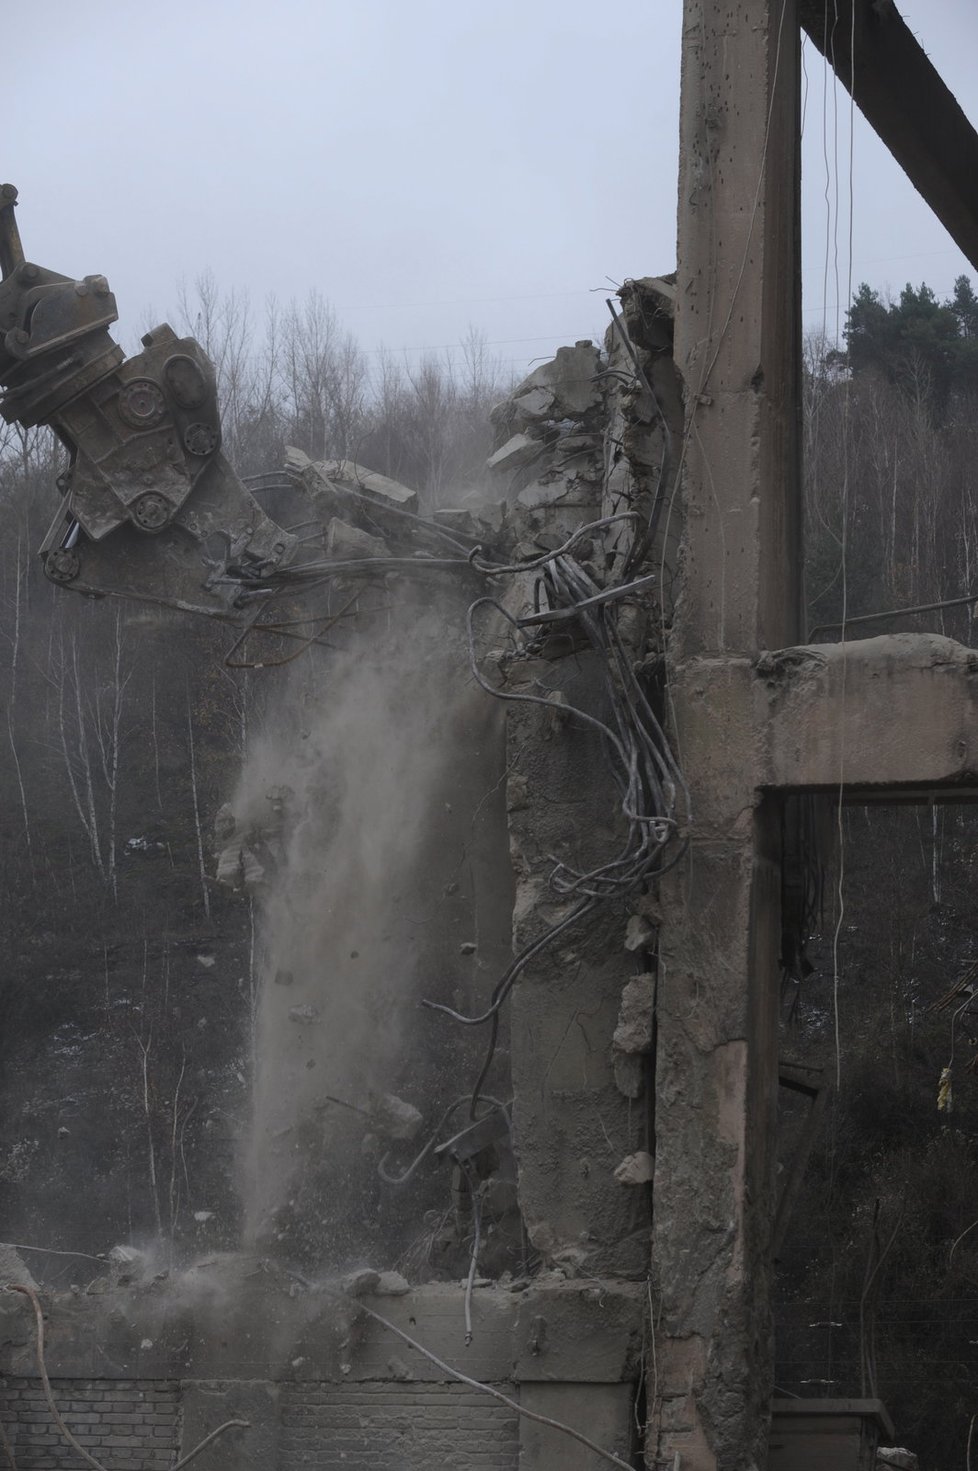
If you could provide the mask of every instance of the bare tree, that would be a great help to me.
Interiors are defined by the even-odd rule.
[[[312,457],[349,458],[354,454],[363,423],[367,385],[366,363],[355,339],[341,330],[331,305],[315,290],[300,307],[293,303],[285,317],[281,358],[281,369],[289,419],[289,431]]]

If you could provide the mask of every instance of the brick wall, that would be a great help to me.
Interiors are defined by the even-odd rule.
[[[171,1382],[94,1379],[52,1380],[52,1391],[62,1417],[81,1445],[111,1471],[129,1471],[137,1463],[142,1471],[165,1471],[173,1464],[180,1434],[180,1386]],[[19,1471],[76,1471],[81,1461],[55,1426],[39,1379],[9,1376],[0,1381],[0,1416]]]
[[[346,1385],[306,1384],[291,1386],[284,1404],[280,1464],[287,1471],[316,1467],[316,1471],[457,1471],[515,1471],[518,1458],[518,1417],[514,1411],[485,1395],[457,1384],[366,1382]]]
[[[508,1407],[462,1385],[431,1382],[365,1382],[341,1384],[307,1383],[281,1385],[274,1462],[281,1471],[473,1471],[516,1471],[518,1460],[518,1417]],[[110,1471],[166,1471],[189,1445],[181,1445],[181,1385],[173,1381],[81,1380],[52,1380],[53,1393],[63,1418],[80,1443]],[[39,1379],[9,1376],[0,1381],[0,1418],[12,1446],[18,1471],[77,1471],[80,1461],[54,1424]],[[239,1464],[241,1443],[232,1437],[206,1453],[206,1471]],[[216,1398],[235,1386],[217,1382],[206,1387]],[[187,1426],[194,1444],[206,1432]],[[224,1419],[225,1406],[215,1415]]]

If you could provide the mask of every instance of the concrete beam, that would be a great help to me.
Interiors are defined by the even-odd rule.
[[[828,8],[822,0],[800,0],[799,18],[812,43],[824,54],[874,129],[974,267],[978,265],[978,135],[891,0],[837,0]]]
[[[143,1383],[179,1383],[183,1454],[229,1418],[243,1419],[248,1428],[230,1433],[206,1453],[215,1471],[295,1466],[297,1450],[307,1446],[331,1465],[347,1456],[352,1467],[375,1466],[397,1431],[397,1465],[407,1471],[443,1464],[442,1439],[451,1441],[456,1424],[475,1463],[495,1471],[566,1471],[597,1471],[607,1460],[558,1432],[525,1420],[515,1427],[515,1414],[448,1380],[439,1366],[358,1310],[358,1300],[315,1288],[292,1296],[285,1275],[255,1271],[252,1258],[234,1299],[220,1290],[220,1273],[134,1287],[44,1295],[48,1370],[64,1403],[91,1393],[92,1383],[120,1382],[137,1397]],[[545,1272],[521,1292],[494,1285],[472,1295],[473,1342],[466,1345],[462,1284],[432,1284],[393,1296],[366,1297],[364,1302],[446,1362],[517,1400],[524,1408],[578,1429],[602,1447],[627,1459],[635,1437],[634,1400],[645,1344],[646,1284],[566,1278]],[[0,1376],[37,1376],[33,1312],[25,1298],[0,1295]],[[81,1420],[69,1414],[83,1438],[97,1432],[98,1398]]]
[[[709,825],[743,826],[762,791],[837,790],[841,783],[850,799],[898,800],[902,797],[972,797],[978,790],[978,653],[938,635],[900,634],[842,644],[801,646],[739,659],[702,658],[688,662],[672,676],[681,745],[687,762],[704,773],[699,787],[700,813]],[[750,774],[747,784],[741,779],[745,762]]]
[[[275,1274],[253,1272],[239,1281],[237,1298],[224,1295],[219,1275],[211,1290],[202,1272],[192,1282],[104,1290],[93,1296],[81,1293],[44,1294],[47,1367],[53,1379],[83,1378],[276,1383],[329,1382],[340,1385],[407,1377],[417,1383],[445,1380],[443,1371],[358,1310],[357,1299],[311,1289],[293,1296]],[[556,1274],[544,1274],[521,1292],[493,1285],[472,1293],[473,1342],[466,1346],[462,1285],[435,1282],[396,1296],[366,1296],[364,1302],[445,1361],[486,1382],[564,1382],[582,1380],[595,1384],[632,1384],[638,1374],[646,1302],[644,1283],[563,1279]],[[34,1319],[27,1299],[0,1295],[0,1374],[31,1375],[36,1372]],[[391,1360],[399,1360],[404,1368],[392,1373]]]
[[[808,646],[760,656],[753,673],[753,707],[762,739],[757,785],[772,788],[847,788],[898,796],[904,791],[964,793],[978,786],[978,653],[938,635],[901,634],[838,645]]]

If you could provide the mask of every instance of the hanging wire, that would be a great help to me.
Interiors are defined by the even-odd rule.
[[[520,951],[497,982],[484,1009],[472,1017],[431,999],[421,1004],[465,1026],[490,1025],[486,1054],[471,1092],[448,1107],[426,1144],[403,1173],[391,1174],[384,1156],[377,1171],[388,1185],[405,1185],[429,1156],[461,1103],[468,1101],[470,1119],[476,1119],[482,1099],[498,1105],[481,1092],[492,1065],[498,1036],[500,1011],[527,964],[604,902],[623,900],[682,859],[691,815],[689,790],[616,626],[621,606],[647,590],[658,580],[649,574],[600,586],[585,558],[593,554],[593,540],[617,525],[632,523],[636,543],[649,531],[634,510],[601,517],[580,527],[558,547],[527,558],[503,562],[474,537],[466,546],[438,525],[412,513],[385,506],[381,509],[409,521],[412,534],[434,536],[464,555],[444,556],[425,551],[334,560],[319,558],[246,576],[242,570],[219,580],[239,586],[239,600],[258,600],[259,608],[230,652],[235,655],[251,634],[290,634],[302,640],[296,652],[265,663],[290,663],[352,609],[358,593],[336,614],[274,620],[267,617],[271,605],[286,597],[305,597],[338,579],[366,579],[391,571],[479,578],[491,584],[514,577],[534,577],[545,594],[546,607],[518,617],[491,591],[470,602],[466,618],[470,670],[476,682],[496,700],[543,707],[596,734],[602,743],[625,832],[615,853],[585,868],[554,856],[548,884],[562,912]],[[496,688],[481,672],[477,620],[483,610],[491,610],[512,632],[519,653],[529,653],[542,631],[572,622],[594,655],[600,682],[602,716],[562,702],[558,707],[549,696]],[[330,488],[367,504],[363,509],[379,510],[376,499],[330,482]],[[230,667],[258,667],[229,657]],[[629,555],[625,568],[636,565]]]

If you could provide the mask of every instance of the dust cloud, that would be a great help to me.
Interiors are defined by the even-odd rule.
[[[491,970],[508,939],[508,882],[499,894],[481,853],[489,831],[499,832],[502,743],[496,704],[472,684],[462,642],[459,601],[400,578],[387,589],[387,605],[350,635],[345,649],[296,664],[261,738],[253,744],[231,805],[239,837],[221,859],[225,872],[237,862],[239,882],[253,895],[256,922],[252,1111],[241,1159],[246,1244],[313,1266],[342,1267],[365,1258],[365,1238],[391,1249],[404,1240],[403,1201],[377,1178],[377,1158],[391,1147],[399,1159],[411,1158],[414,1137],[459,1089],[458,1069],[468,1054],[457,1033],[418,1008],[422,995],[468,1005],[483,969]],[[508,862],[504,839],[498,857]]]

